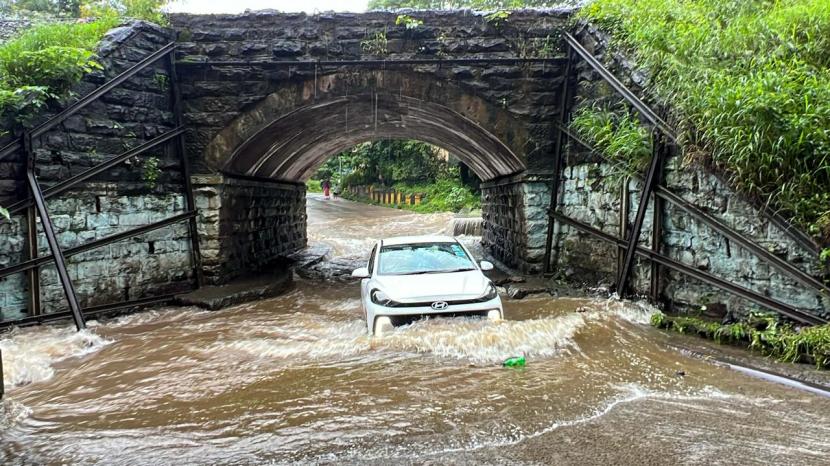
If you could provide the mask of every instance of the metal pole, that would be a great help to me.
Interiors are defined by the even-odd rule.
[[[569,111],[568,107],[569,101],[571,66],[573,55],[572,48],[568,49],[568,59],[565,70],[560,99],[559,119],[556,134],[554,149],[554,161],[553,172],[551,181],[550,206],[550,211],[556,211],[558,207],[560,174],[562,170],[562,149],[565,140],[565,136],[559,128],[565,126]],[[546,235],[545,250],[543,262],[543,274],[551,273],[553,267],[551,262],[554,232],[556,222],[553,217],[549,217]]]
[[[190,176],[190,170],[188,156],[184,142],[184,135],[177,136],[177,142],[176,149],[180,158],[182,174],[184,181],[186,205],[188,211],[195,212],[196,209],[192,183]],[[197,222],[197,218],[193,215],[188,222],[194,276],[197,288],[203,285],[203,274]],[[181,128],[183,119],[182,112],[181,94],[179,88],[174,54],[168,54],[168,60],[171,95],[176,126]]]
[[[52,223],[45,205],[45,202],[34,172],[34,156],[30,153],[27,169],[27,177],[30,190],[35,202],[36,207],[39,214],[51,253],[54,258],[57,271],[77,329],[80,330],[86,327],[85,321],[72,284],[67,271],[64,257],[57,241]]]
[[[659,182],[660,174],[662,167],[662,153],[656,150],[661,137],[657,132],[652,132],[653,147],[654,151],[643,188],[640,195],[638,209],[633,226],[628,239],[628,244],[622,269],[617,284],[617,293],[622,297],[626,295],[628,282],[632,269],[638,242],[640,237],[643,223],[649,199],[655,185]]]
[[[31,269],[27,272],[28,294],[29,295],[28,306],[28,315],[39,315],[41,311],[40,286],[40,269],[36,266]],[[33,260],[38,258],[37,224],[36,219],[36,209],[30,206],[27,210],[27,237],[26,260]]]
[[[711,274],[686,265],[642,247],[636,247],[636,253],[650,260],[658,262],[662,265],[753,302],[763,307],[773,310],[804,324],[826,324],[829,320],[811,314],[775,300],[749,289],[730,283]],[[615,244],[620,248],[627,249],[629,244],[624,240],[615,237],[595,228],[556,212],[550,214],[556,217],[559,221],[607,242]]]
[[[625,176],[622,182],[621,191],[621,204],[620,213],[619,236],[621,238],[626,238],[628,234],[628,221],[629,215],[630,193],[629,189],[630,177]],[[624,261],[625,257],[622,249],[617,248],[617,277],[621,275],[624,265]]]
[[[655,194],[653,204],[651,250],[656,254],[660,255],[660,249],[662,238],[663,200]],[[650,296],[652,303],[659,304],[660,292],[660,264],[656,261],[651,261],[650,268]],[[656,150],[660,158],[664,160],[666,147],[662,138],[658,138]],[[656,182],[658,187],[662,182],[659,176]]]
[[[34,267],[27,272],[28,296],[28,315],[32,316],[41,314],[40,285],[40,271],[38,267]],[[32,260],[37,259],[38,255],[37,214],[33,205],[27,209],[26,215],[27,231],[26,260]],[[22,144],[27,162],[34,159],[32,152],[31,142],[32,140],[29,131],[24,131],[22,138]]]

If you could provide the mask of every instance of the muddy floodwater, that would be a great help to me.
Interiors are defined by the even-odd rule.
[[[0,464],[282,464],[287,463],[368,464],[827,464],[830,457],[830,398],[759,379],[678,352],[670,345],[673,337],[646,325],[653,310],[644,304],[612,300],[539,297],[505,301],[506,322],[459,318],[418,321],[378,340],[367,336],[355,282],[299,280],[292,291],[279,297],[212,312],[188,308],[157,309],[90,324],[90,329],[76,334],[69,325],[19,329],[0,337],[7,390],[0,427]],[[440,232],[449,223],[450,215],[421,215],[346,202],[310,199],[308,204],[311,242],[327,243],[338,256],[360,258],[367,254],[373,238],[383,235]],[[503,358],[524,353],[529,363],[522,370],[499,367]]]

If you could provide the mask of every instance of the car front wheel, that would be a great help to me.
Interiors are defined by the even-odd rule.
[[[374,330],[373,332],[376,337],[379,337],[392,331],[394,328],[390,317],[384,316],[376,317],[374,324]]]

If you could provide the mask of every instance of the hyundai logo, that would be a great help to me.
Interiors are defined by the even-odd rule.
[[[434,302],[431,304],[431,308],[435,310],[443,310],[447,308],[448,307],[448,303],[444,301],[437,301],[439,302]]]

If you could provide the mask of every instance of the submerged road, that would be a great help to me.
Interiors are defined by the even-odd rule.
[[[476,319],[433,319],[398,328],[389,336],[377,340],[366,335],[356,284],[302,280],[286,295],[213,312],[179,308],[159,309],[100,322],[77,334],[69,325],[20,329],[1,337],[7,387],[0,424],[0,463],[7,464],[424,464],[826,464],[830,454],[830,399],[762,380],[679,353],[670,346],[677,338],[647,326],[652,310],[644,304],[611,300],[538,297],[505,302],[507,321],[495,323]],[[441,231],[449,221],[449,214],[421,215],[338,200],[326,201],[310,196],[308,206],[311,242],[328,244],[339,257],[364,258],[374,237]],[[498,364],[506,357],[524,353],[529,361],[525,369],[504,369]]]

